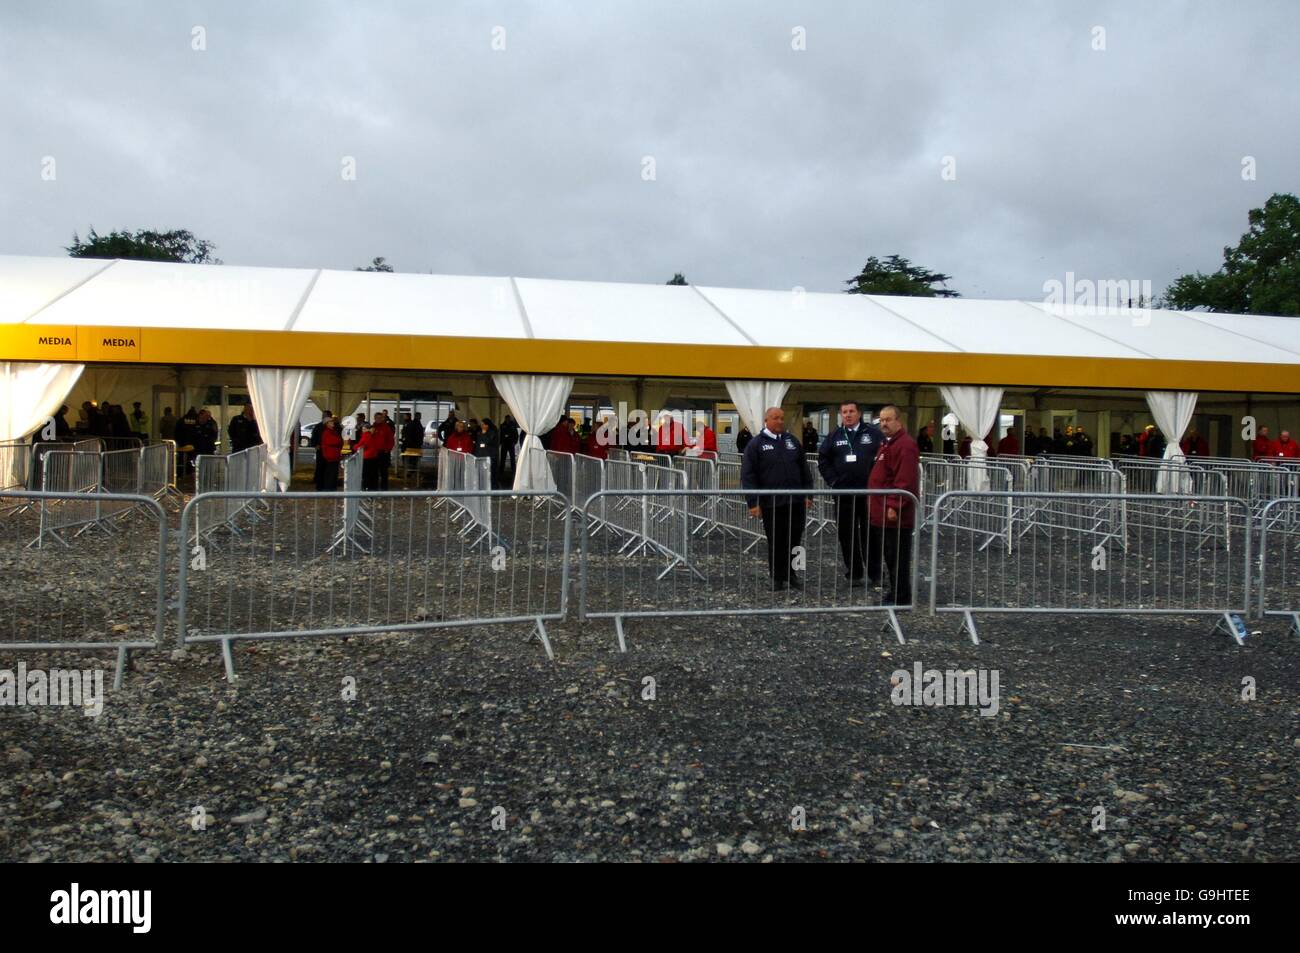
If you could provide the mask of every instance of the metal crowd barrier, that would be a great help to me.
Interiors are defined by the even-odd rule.
[[[357,498],[373,515],[372,547],[366,552],[331,545],[347,516],[337,493],[216,494],[218,503],[229,497],[265,504],[264,518],[219,552],[204,552],[202,561],[182,561],[179,582],[179,645],[220,642],[228,678],[235,676],[232,646],[236,641],[417,632],[430,629],[529,622],[550,657],[554,657],[544,622],[565,618],[569,580],[570,522],[565,504],[558,519],[550,507],[536,507],[536,498],[555,494],[482,491],[450,494],[419,491],[388,492],[344,495]],[[456,514],[487,511],[500,536],[497,546],[478,547],[468,540]],[[181,513],[181,538],[187,538],[197,512],[213,503],[212,494],[193,498]]]
[[[897,507],[906,499],[915,513],[916,497],[902,491],[796,491],[678,490],[605,491],[588,502],[589,508],[603,498],[607,511],[671,512],[686,515],[689,497],[707,495],[736,501],[754,528],[749,534],[714,533],[693,537],[690,550],[664,568],[665,554],[654,547],[639,547],[629,552],[619,533],[594,533],[589,527],[582,534],[579,597],[579,619],[613,618],[620,649],[626,651],[624,619],[676,616],[789,615],[816,613],[880,613],[901,644],[904,635],[896,612],[911,608],[915,577],[917,534],[896,527],[874,535],[881,550],[864,561],[888,578],[888,565],[897,566],[900,579],[896,601],[887,600],[893,583],[880,594],[869,584],[851,585],[836,533],[809,534],[807,497],[855,497],[868,507],[871,497],[883,497]],[[779,543],[774,556],[771,544],[756,551],[750,535],[767,540],[765,526],[791,542],[789,571]],[[779,498],[793,501],[787,505],[772,505],[771,517],[749,517],[746,497],[753,494],[770,503]],[[799,587],[781,585],[791,573],[800,583]]]
[[[206,496],[206,502],[196,509],[193,522],[195,543],[211,543],[219,531],[225,531],[236,537],[242,534],[249,524],[258,521],[258,499],[265,496],[266,448],[263,443],[241,451],[223,456],[215,455],[200,455],[196,456],[195,496]]]
[[[1126,540],[1114,532],[1079,531],[1094,524],[1098,513],[1125,501],[1124,496],[1087,493],[1061,494],[1018,493],[986,494],[955,490],[938,498],[930,539],[930,613],[960,613],[971,640],[978,644],[974,613],[1155,614],[1214,614],[1239,644],[1243,639],[1232,616],[1249,612],[1251,535],[1243,528],[1234,529],[1228,538],[1217,537],[1200,546],[1176,524],[1160,526],[1144,521],[1129,527]],[[1026,511],[1053,513],[1053,521],[1038,524],[1038,532],[1021,541],[1010,551],[997,547],[979,547],[974,536],[944,529],[947,509],[965,506],[970,498],[979,496],[1024,498]],[[1247,504],[1232,498],[1181,496],[1172,499],[1178,505],[1194,505],[1209,511],[1227,507],[1243,518]],[[1137,496],[1127,498],[1140,504],[1170,502],[1170,498]]]
[[[45,540],[52,540],[66,547],[69,541],[68,530],[74,538],[95,527],[109,533],[115,532],[113,520],[132,505],[121,497],[110,498],[101,492],[101,454],[97,452],[83,452],[72,450],[51,450],[43,455],[40,492],[58,497],[41,499],[37,506],[40,513],[38,535],[29,543],[29,547],[42,548]]]
[[[361,454],[354,453],[343,459],[341,466],[344,495],[340,502],[341,514],[339,525],[332,538],[328,552],[340,547],[345,556],[350,546],[356,552],[367,554],[371,552],[374,538],[374,524],[369,498],[361,495],[364,462]]]
[[[1125,539],[1126,504],[1124,476],[1106,461],[1083,458],[1072,459],[1040,457],[1030,469],[1028,488],[1023,495],[1012,494],[1014,516],[1020,523],[1017,533],[1018,539],[1032,533],[1072,532],[1104,541],[1114,538],[1122,543]],[[1083,493],[1094,502],[1087,505],[1079,505],[1061,497]]]
[[[939,498],[951,491],[971,489],[972,476],[986,484],[985,489],[996,494],[1006,494],[1016,489],[1011,468],[986,462],[972,464],[963,459],[941,458],[927,455],[921,462],[921,528],[928,528],[936,518],[942,517],[945,528],[971,533],[982,539],[981,549],[996,542],[1007,549],[1011,548],[1015,534],[1014,526],[1019,510],[1010,496],[973,496],[945,509],[941,514],[934,505]]]
[[[1300,484],[1297,479],[1300,469],[1289,466],[1280,466],[1272,462],[1194,458],[1196,467],[1223,474],[1226,480],[1229,494],[1245,500],[1249,505],[1251,523],[1258,524],[1265,508],[1272,500],[1288,498],[1300,494]]]
[[[673,459],[673,468],[683,474],[685,489],[714,491],[718,489],[718,474],[715,460],[710,457],[679,455]],[[691,496],[687,501],[692,533],[709,531],[713,524],[716,497],[712,495]]]
[[[142,447],[140,451],[141,462],[140,469],[139,493],[179,507],[178,501],[182,496],[176,485],[177,465],[177,454],[175,441],[163,440]]]
[[[465,536],[475,536],[472,545],[493,539],[492,511],[475,494],[480,491],[492,491],[491,474],[492,460],[486,457],[480,458],[444,447],[439,449],[437,481],[437,491],[445,496],[445,502],[454,512],[454,518]],[[535,498],[543,503],[554,498],[549,494],[540,494]]]
[[[1263,509],[1260,522],[1259,595],[1259,616],[1288,618],[1291,622],[1290,633],[1300,637],[1300,497],[1272,500]]]
[[[0,587],[0,616],[9,621],[0,627],[0,651],[117,651],[114,687],[120,687],[129,651],[160,647],[163,637],[168,549],[166,516],[157,501],[144,496],[126,496],[122,501],[134,518],[129,532],[90,536],[52,536],[64,545],[43,549],[39,560],[24,552],[26,539],[52,533],[47,522],[56,514],[94,514],[104,501],[100,493],[58,493],[6,490],[0,493],[0,558],[6,567],[5,584]],[[98,454],[73,454],[67,454],[94,461]]]
[[[745,539],[746,551],[760,545],[765,539],[761,526],[749,514],[743,497],[725,491],[738,491],[742,489],[741,471],[743,464],[739,461],[720,461],[716,465],[718,495],[712,503],[712,523],[709,530]]]

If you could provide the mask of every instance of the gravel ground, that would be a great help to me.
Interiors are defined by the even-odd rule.
[[[0,707],[0,858],[7,860],[651,860],[958,860],[1211,861],[1300,859],[1298,644],[1280,621],[1256,624],[1245,648],[1210,632],[1212,619],[983,616],[979,648],[957,633],[957,616],[904,615],[907,646],[878,630],[879,616],[641,619],[628,623],[629,652],[618,653],[611,622],[551,624],[557,658],[550,662],[522,625],[453,629],[423,634],[235,644],[239,682],[226,684],[216,648],[139,654],[122,690],[109,695],[99,718],[56,708]],[[984,718],[975,707],[898,707],[891,702],[891,674],[919,662],[927,669],[997,670],[1000,710]],[[129,587],[85,580],[83,590],[111,604],[87,616],[115,626],[149,600]],[[0,646],[0,668],[64,666],[112,668],[105,653],[6,653]],[[139,556],[124,533],[97,562],[105,571]],[[7,568],[49,580],[48,565],[6,548]],[[1253,679],[1255,697],[1242,700],[1245,678]],[[1094,830],[1097,807],[1104,809],[1105,830]]]
[[[953,635],[953,619],[908,621],[909,645],[899,647],[864,622],[820,618],[630,623],[630,652],[617,653],[610,625],[553,625],[554,663],[512,627],[340,641],[239,645],[237,688],[225,684],[215,650],[145,657],[97,719],[66,709],[0,709],[0,856],[7,860],[789,860],[1300,860],[1296,644],[1274,622],[1240,650],[1198,621],[989,621],[978,650]],[[970,708],[894,707],[889,676],[917,661],[928,667],[998,669],[1002,709],[991,719]],[[66,653],[27,664],[95,664]],[[1096,805],[1106,808],[1106,831],[1091,830]],[[1255,679],[1257,698],[1240,699],[1245,676]],[[356,700],[342,700],[345,678],[356,679]],[[197,807],[209,817],[205,831],[191,829]],[[806,830],[790,829],[794,809],[803,808]],[[656,699],[643,700],[645,677],[655,678]]]

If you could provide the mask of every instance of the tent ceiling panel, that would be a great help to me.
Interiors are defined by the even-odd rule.
[[[1142,358],[1144,354],[1122,344],[1057,319],[1019,301],[870,296],[874,301],[946,340],[962,351],[970,353],[989,353],[1034,356],[1048,354],[1103,358]]]
[[[26,321],[31,323],[110,327],[231,329],[236,330],[284,330],[316,273],[310,270],[191,265],[121,260]]]
[[[99,272],[114,265],[112,260],[31,257],[19,256],[0,256],[0,323],[21,323],[69,291]]]
[[[528,279],[516,280],[534,337],[538,339],[641,342],[649,341],[695,344],[745,345],[751,343],[722,315],[690,287]]]
[[[755,343],[775,347],[824,346],[863,347],[869,342],[889,342],[889,346],[900,350],[942,352],[954,350],[949,344],[929,331],[903,319],[865,296],[763,291],[744,289],[702,287],[698,290],[732,320]]]
[[[1265,316],[1196,312],[1187,316],[1234,334],[1244,336],[1285,350],[1300,357],[1300,318],[1282,318]]]
[[[1084,313],[1059,305],[1040,304],[1035,306],[1079,327],[1084,327],[1126,344],[1154,358],[1165,360],[1200,360],[1215,359],[1267,363],[1283,363],[1295,360],[1296,354],[1251,339],[1228,329],[1207,324],[1180,312],[1152,309],[1131,312],[1096,309]],[[1300,336],[1300,322],[1295,326]]]
[[[509,278],[323,271],[291,329],[295,330],[343,333],[364,330],[368,333],[472,336],[494,338],[525,337],[525,325]]]

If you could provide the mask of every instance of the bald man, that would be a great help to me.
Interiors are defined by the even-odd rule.
[[[778,406],[766,410],[763,430],[748,443],[743,454],[741,480],[751,517],[761,517],[767,541],[769,565],[774,592],[788,588],[803,589],[803,583],[792,569],[793,550],[801,545],[806,521],[806,508],[812,504],[812,498],[795,494],[763,495],[762,490],[812,490],[812,477],[805,463],[804,451],[799,441],[785,431],[784,413]]]

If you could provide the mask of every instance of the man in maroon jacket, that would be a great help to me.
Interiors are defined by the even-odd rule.
[[[911,497],[874,494],[870,499],[869,519],[877,538],[882,539],[884,561],[889,570],[890,582],[885,592],[884,605],[910,605],[912,601],[911,580],[911,561],[915,520],[915,504]],[[915,441],[906,431],[900,410],[896,405],[886,405],[879,412],[879,427],[886,439],[878,451],[868,480],[868,490],[904,490],[915,496],[919,496],[919,450]]]

